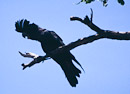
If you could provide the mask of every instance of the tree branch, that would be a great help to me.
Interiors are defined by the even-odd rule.
[[[88,16],[86,16],[83,21],[81,18],[77,17],[71,17],[70,20],[73,21],[81,21],[79,22],[83,23],[93,30],[101,36],[102,36],[102,38],[114,39],[121,40],[130,40],[130,32],[119,32],[108,30],[104,30],[95,25],[92,21],[92,17],[91,16],[90,20]]]
[[[20,64],[23,66],[23,70],[28,67],[34,66],[33,65],[41,62],[42,61],[50,59],[49,57],[52,57],[58,54],[60,54],[64,52],[65,51],[69,51],[75,48],[76,47],[77,47],[84,44],[90,43],[101,38],[102,38],[98,33],[97,35],[93,35],[88,37],[86,37],[82,39],[80,39],[74,42],[72,42],[67,45],[60,47],[53,51],[49,53],[48,53],[44,56],[39,56],[33,53],[26,53],[24,54],[19,51],[20,55],[24,57],[32,58],[34,60],[29,63],[27,64],[22,63],[24,64]]]
[[[29,62],[31,63],[25,64],[23,62],[22,67],[23,65],[23,71],[26,67],[30,67],[33,66],[33,65],[41,62],[42,61],[50,59],[49,57],[52,57],[58,54],[60,54],[66,51],[69,51],[75,48],[84,44],[86,44],[94,42],[96,40],[104,38],[112,39],[123,40],[130,40],[130,32],[117,32],[108,30],[104,30],[95,25],[92,21],[93,21],[93,12],[91,8],[91,16],[90,20],[88,16],[87,16],[83,19],[82,19],[78,17],[71,17],[70,20],[73,21],[79,21],[84,24],[86,25],[97,33],[97,34],[82,38],[83,39],[78,39],[77,41],[69,43],[69,44],[58,48],[51,52],[46,54],[45,56],[39,56],[33,53],[28,53],[24,54],[20,52],[19,53],[24,57],[33,58],[33,61]]]
[[[22,63],[24,64],[20,64],[23,66],[23,70],[28,67],[34,66],[33,65],[41,62],[42,61],[50,59],[49,56],[45,55],[46,56],[39,56],[35,54],[30,52],[31,53],[26,53],[24,54],[19,51],[20,55],[24,57],[33,58],[34,60],[27,64]]]

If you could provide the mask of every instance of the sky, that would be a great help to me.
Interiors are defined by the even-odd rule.
[[[96,1],[92,3],[87,5],[83,3],[76,5],[80,0],[34,0],[0,0],[0,24],[1,30],[0,44],[1,42],[0,51],[1,55],[0,58],[1,62],[0,63],[0,94],[130,94],[130,41],[121,40],[123,41],[107,39],[101,39],[93,42],[86,45],[83,45],[72,50],[71,51],[84,68],[85,74],[82,70],[81,78],[78,78],[79,83],[76,88],[71,87],[67,81],[63,72],[58,64],[51,59],[39,64],[35,65],[22,71],[21,63],[29,63],[32,59],[22,57],[17,51],[26,52],[32,52],[42,56],[46,54],[42,51],[40,43],[36,41],[28,40],[23,38],[20,33],[15,32],[15,21],[22,19],[28,19],[31,23],[35,23],[41,27],[46,29],[55,31],[63,40],[65,44],[75,41],[81,38],[96,34],[95,32],[85,25],[77,21],[70,21],[70,16],[75,16],[83,18],[87,15],[90,16],[91,13],[90,8],[92,8],[94,13],[93,19],[93,23],[94,23],[101,28],[106,30],[110,30],[126,32],[130,30],[130,15],[129,11],[130,7],[130,0],[125,0],[126,4],[122,6],[115,0],[109,0],[107,7],[103,7],[101,2]]]

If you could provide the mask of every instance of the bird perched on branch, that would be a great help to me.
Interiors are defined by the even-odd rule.
[[[41,28],[37,25],[33,23],[32,24],[28,21],[25,19],[21,19],[23,20],[20,20],[15,23],[16,31],[20,33],[22,33],[22,35],[25,39],[26,36],[28,39],[35,40],[40,42],[43,50],[46,53],[48,53],[60,47],[60,46],[64,46],[66,44],[64,44],[62,39],[53,31],[51,31],[44,29]],[[55,54],[57,55],[51,57],[52,59],[58,63],[64,72],[67,79],[72,87],[76,87],[76,84],[78,84],[78,80],[77,80],[76,76],[79,77],[80,77],[80,75],[81,71],[73,64],[72,60],[75,61],[82,69],[82,67],[72,54],[71,55],[70,51],[66,51],[64,52],[59,54]]]

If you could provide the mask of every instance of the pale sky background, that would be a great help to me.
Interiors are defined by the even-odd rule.
[[[125,32],[130,30],[130,0],[125,0],[126,4],[123,6],[117,3],[117,0],[109,0],[107,7],[103,7],[101,2],[97,1],[88,5],[83,3],[76,5],[80,0],[19,0],[0,0],[0,23],[1,30],[0,44],[1,42],[0,49],[1,54],[0,59],[0,94],[130,94],[130,41],[124,41],[105,39],[98,40],[92,43],[87,44],[74,49],[71,51],[77,59],[81,64],[85,70],[85,74],[82,70],[81,78],[78,78],[79,83],[76,88],[72,88],[69,84],[63,72],[57,63],[55,63],[52,59],[36,65],[30,68],[26,68],[23,72],[21,64],[24,63],[29,63],[32,59],[27,58],[23,58],[23,57],[19,55],[18,51],[25,52],[32,52],[41,55],[45,55],[41,48],[40,43],[30,40],[24,39],[20,33],[15,32],[15,22],[20,19],[28,19],[32,23],[37,23],[40,27],[45,28],[49,30],[53,30],[60,36],[61,36],[65,43],[67,44],[80,38],[87,37],[96,33],[90,29],[82,23],[75,21],[73,22],[69,20],[71,16],[77,16],[83,18],[87,15],[91,16],[90,15],[90,8],[92,8],[94,12],[93,22],[98,26],[104,29],[106,29]]]

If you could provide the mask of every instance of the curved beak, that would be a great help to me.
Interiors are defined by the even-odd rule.
[[[22,33],[22,35],[24,38],[28,37],[26,38],[30,39],[30,35],[29,37],[26,33]]]
[[[25,39],[27,37],[28,39],[28,35],[26,33],[22,33],[22,35]]]
[[[22,36],[25,38],[27,35],[24,33],[22,33]]]

